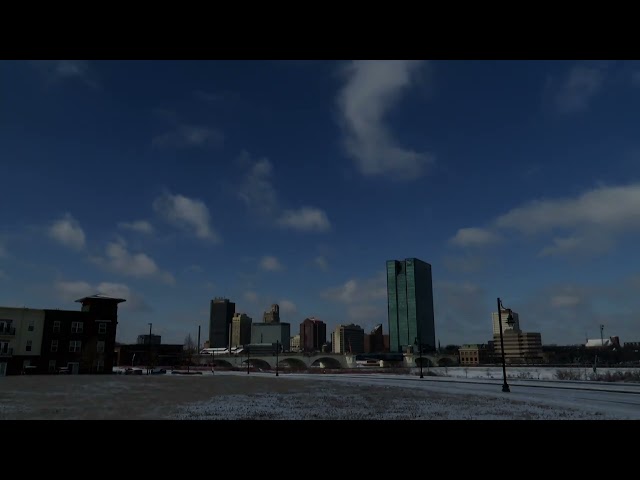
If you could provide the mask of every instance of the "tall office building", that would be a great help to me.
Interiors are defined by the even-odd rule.
[[[313,318],[306,318],[300,325],[300,346],[302,351],[307,352],[316,352],[321,351],[322,347],[326,342],[326,325],[323,321]]]
[[[232,320],[231,347],[239,347],[251,343],[251,332],[252,318],[243,313],[235,313]]]
[[[364,353],[364,330],[358,325],[351,324],[349,325],[338,325],[332,335],[332,349],[333,353],[346,354],[357,354]]]
[[[264,312],[263,317],[263,322],[266,323],[279,323],[280,321],[279,310],[279,305],[274,303],[271,307],[269,311]]]
[[[217,298],[211,301],[210,312],[209,338],[210,348],[221,348],[228,347],[231,341],[230,337],[232,321],[235,311],[235,303],[231,302],[225,298]]]
[[[416,346],[416,343],[421,344],[424,350],[435,349],[435,329],[433,299],[431,265],[416,258],[410,258],[403,261],[395,260],[387,261],[388,322],[389,326],[389,343],[391,352],[404,352],[408,346]]]

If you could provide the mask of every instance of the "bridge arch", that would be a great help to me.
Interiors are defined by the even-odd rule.
[[[438,366],[443,367],[455,366],[455,363],[451,358],[447,357],[442,357],[438,359]]]
[[[228,368],[232,368],[233,366],[231,363],[225,360],[221,360],[218,359],[214,360],[213,365],[215,367]]]
[[[296,358],[288,357],[278,362],[278,365],[284,368],[288,368],[298,370],[302,370],[307,368],[307,364],[303,360]]]
[[[269,370],[272,369],[271,365],[266,361],[262,359],[256,358],[251,358],[248,360],[243,360],[242,364],[246,366],[248,361],[250,366],[261,369],[265,369]]]
[[[310,367],[318,367],[332,369],[338,369],[342,368],[340,361],[334,358],[330,357],[321,357],[316,359],[311,363]]]
[[[418,367],[422,366],[423,367],[431,367],[435,366],[433,360],[427,357],[418,357],[416,358],[415,359],[415,365]]]

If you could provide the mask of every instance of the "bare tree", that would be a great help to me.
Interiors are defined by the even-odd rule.
[[[190,366],[192,362],[192,358],[195,352],[196,348],[195,342],[193,340],[190,333],[185,338],[183,350],[185,363],[186,361],[188,371],[190,371]]]

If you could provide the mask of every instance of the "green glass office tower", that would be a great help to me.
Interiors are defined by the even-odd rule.
[[[413,346],[421,343],[424,351],[435,349],[435,334],[433,300],[431,265],[416,258],[410,258],[403,261],[393,260],[387,261],[388,320],[389,330],[389,343],[391,352],[403,352],[409,344]]]

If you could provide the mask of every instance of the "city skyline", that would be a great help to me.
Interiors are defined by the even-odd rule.
[[[625,341],[639,341],[640,273],[632,261],[640,223],[640,148],[634,128],[640,105],[639,62],[559,61],[101,61],[0,61],[0,71],[7,93],[0,122],[0,172],[5,180],[0,198],[0,246],[0,306],[65,309],[73,299],[98,292],[128,299],[119,311],[118,342],[134,342],[150,322],[167,343],[182,343],[186,334],[207,331],[210,299],[221,296],[234,300],[237,310],[259,321],[271,304],[279,304],[281,320],[297,326],[304,318],[316,316],[333,332],[337,324],[358,324],[367,331],[380,322],[387,329],[386,274],[382,262],[390,258],[426,258],[432,266],[436,340],[443,345],[486,342],[496,297],[518,312],[528,331],[540,332],[546,344],[576,344],[599,336],[599,325]]]

